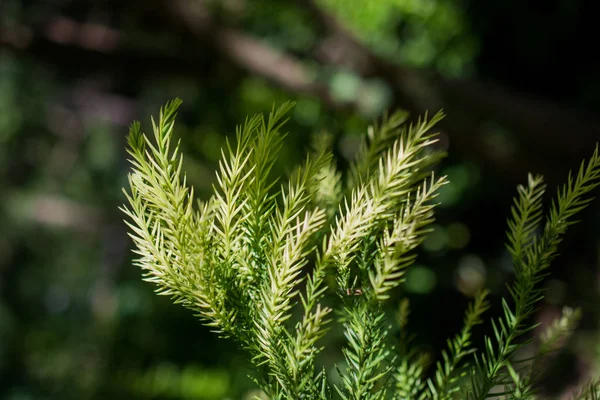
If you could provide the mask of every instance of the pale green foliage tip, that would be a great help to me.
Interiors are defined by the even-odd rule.
[[[265,116],[253,116],[237,129],[236,138],[223,149],[212,197],[196,206],[192,187],[187,187],[178,143],[172,143],[176,111],[181,102],[178,98],[162,107],[158,121],[152,120],[153,137],[145,136],[137,122],[131,126],[128,141],[133,171],[129,176],[128,205],[123,208],[145,279],[157,285],[157,291],[194,310],[205,323],[221,335],[231,337],[250,353],[259,371],[254,379],[269,399],[420,399],[489,398],[491,389],[503,384],[514,398],[533,398],[533,370],[513,367],[513,355],[525,343],[520,339],[533,328],[528,321],[543,294],[538,286],[573,216],[591,201],[586,195],[598,184],[600,161],[597,152],[559,192],[547,218],[543,219],[542,198],[545,188],[541,177],[530,176],[527,187],[519,187],[509,222],[508,249],[515,263],[516,281],[509,286],[512,306],[504,299],[504,317],[493,322],[494,336],[486,339],[484,351],[478,353],[471,343],[472,328],[482,323],[482,315],[488,308],[487,291],[479,292],[466,312],[462,331],[450,340],[430,379],[425,378],[430,356],[411,350],[406,328],[408,302],[402,302],[399,317],[402,341],[396,346],[388,340],[391,327],[385,316],[383,305],[403,280],[405,270],[415,261],[415,248],[422,242],[433,219],[436,193],[447,181],[431,172],[444,154],[432,146],[437,140],[432,128],[444,116],[440,113],[408,125],[406,113],[395,113],[370,128],[345,180],[331,155],[331,136],[316,136],[309,156],[281,183],[271,172],[285,135],[282,130],[292,103],[286,103]],[[347,341],[343,351],[346,366],[338,369],[342,379],[333,387],[314,361],[322,349],[318,343],[332,322],[332,309],[324,304],[330,274],[341,305],[339,316]],[[577,317],[567,313],[544,334],[540,354],[545,355],[567,339]]]

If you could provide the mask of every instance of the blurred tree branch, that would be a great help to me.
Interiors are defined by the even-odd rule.
[[[364,78],[378,78],[386,82],[393,91],[392,107],[402,107],[416,114],[444,108],[448,115],[441,126],[447,134],[453,151],[493,169],[516,181],[522,180],[524,171],[533,170],[543,172],[551,183],[556,174],[583,158],[600,137],[600,125],[596,118],[534,96],[518,93],[491,83],[467,79],[449,79],[430,71],[410,69],[385,60],[363,44],[332,15],[326,12],[312,0],[294,0],[297,5],[307,10],[325,33],[314,54],[316,60],[354,71]],[[92,40],[60,43],[50,33],[26,27],[0,31],[0,47],[38,58],[54,64],[76,59],[80,70],[135,69],[133,76],[161,74],[183,74],[199,77],[215,66],[204,54],[208,48],[238,67],[257,75],[291,92],[319,97],[328,107],[347,110],[357,108],[357,103],[341,102],[332,96],[328,82],[319,79],[318,73],[297,57],[274,48],[264,41],[245,32],[217,23],[200,2],[157,0],[143,6],[143,11],[160,21],[159,31],[175,33],[186,46],[175,54],[153,53],[120,45],[120,33],[111,31],[109,45],[103,47]],[[513,132],[510,141],[497,141],[503,131]],[[94,32],[80,23],[79,32],[98,33],[98,26]],[[564,140],[567,135],[574,140]],[[550,165],[546,160],[555,160]]]
[[[440,124],[446,128],[454,149],[493,168],[499,168],[520,180],[524,170],[535,170],[555,174],[564,169],[563,164],[576,164],[600,139],[600,122],[597,118],[535,96],[516,92],[496,84],[469,79],[449,79],[429,71],[412,70],[393,64],[378,56],[349,32],[333,15],[329,14],[313,0],[294,0],[301,6],[305,7],[329,35],[339,44],[345,44],[352,51],[336,52],[347,57],[325,60],[343,66],[355,66],[354,70],[365,77],[381,77],[393,88],[395,104],[418,114],[443,107],[449,116]],[[485,132],[497,124],[507,130],[514,130],[521,144],[510,149],[502,150],[503,154],[495,154],[498,150],[487,135],[494,132]],[[561,160],[553,165],[545,164],[544,159]],[[566,135],[577,134],[576,140],[565,140]],[[325,57],[333,52],[322,52]],[[551,174],[549,180],[554,180]]]
[[[192,36],[205,45],[213,48],[236,65],[273,83],[287,90],[300,94],[317,96],[329,106],[339,108],[344,106],[333,99],[326,85],[316,80],[316,74],[312,71],[299,59],[290,54],[282,52],[270,46],[262,40],[254,37],[244,32],[218,25],[208,18],[206,11],[195,14],[183,6],[183,2],[162,0],[160,9],[165,13],[160,13],[171,23],[171,29],[179,29],[182,35]]]

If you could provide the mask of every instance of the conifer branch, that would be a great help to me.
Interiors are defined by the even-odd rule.
[[[425,227],[433,222],[433,210],[436,205],[427,203],[436,197],[438,189],[447,183],[446,177],[435,179],[432,173],[429,184],[425,181],[417,190],[412,204],[408,203],[401,209],[393,223],[392,231],[385,229],[378,245],[378,256],[375,261],[373,270],[369,271],[369,277],[374,295],[378,301],[384,301],[389,297],[388,292],[401,282],[405,269],[415,261],[415,255],[406,254],[420,245],[429,231]]]
[[[367,134],[362,140],[354,161],[350,167],[350,173],[348,177],[348,188],[351,189],[368,180],[373,172],[377,170],[377,165],[382,154],[391,146],[398,136],[398,130],[408,118],[409,114],[403,111],[398,111],[389,116],[386,113],[383,117],[381,123],[376,123],[368,128]]]
[[[437,367],[435,374],[435,378],[428,380],[430,398],[434,400],[448,400],[452,399],[456,392],[460,390],[459,381],[468,372],[460,368],[460,364],[465,357],[475,351],[471,346],[471,341],[472,329],[483,322],[480,316],[490,307],[487,298],[489,292],[485,290],[478,293],[472,303],[470,303],[465,316],[463,329],[456,337],[448,341],[448,351],[442,351],[443,362],[439,361]]]
[[[243,128],[237,130],[237,146],[234,151],[228,139],[227,142],[227,153],[222,149],[222,157],[219,163],[219,171],[217,175],[218,191],[215,187],[215,214],[213,229],[218,245],[216,250],[221,262],[225,265],[223,274],[233,276],[236,271],[245,277],[250,273],[241,268],[234,260],[237,251],[241,249],[243,245],[241,241],[244,223],[251,216],[245,213],[248,200],[246,192],[253,183],[252,173],[255,166],[249,165],[252,151],[251,144],[252,135],[261,123],[261,119],[258,115],[246,121]]]
[[[146,273],[145,279],[160,286],[157,293],[172,296],[178,302],[198,312],[207,324],[219,332],[229,335],[237,332],[232,322],[235,317],[235,310],[226,310],[222,292],[215,287],[215,276],[209,268],[196,269],[195,265],[202,266],[210,262],[205,252],[210,211],[207,206],[199,215],[192,210],[193,193],[180,178],[183,160],[177,144],[174,150],[170,149],[176,111],[181,102],[177,98],[161,109],[158,125],[153,119],[154,144],[142,133],[139,121],[132,124],[128,138],[129,150],[133,172],[128,176],[132,194],[125,193],[130,206],[121,208],[131,221],[125,221],[131,230],[130,235],[137,247],[136,253],[140,257],[136,262]]]
[[[414,360],[408,357],[403,359],[397,368],[394,374],[394,400],[420,400],[425,399],[427,394],[424,390],[426,386],[425,372],[429,362],[429,356],[423,353]]]
[[[187,186],[178,145],[171,144],[178,99],[162,107],[158,121],[152,121],[153,139],[147,138],[136,121],[131,127],[128,142],[133,172],[129,175],[130,191],[125,193],[129,205],[123,207],[138,256],[135,262],[145,272],[145,279],[158,285],[157,291],[196,311],[204,322],[223,335],[230,336],[251,353],[253,362],[258,368],[257,383],[269,399],[333,399],[325,371],[316,369],[316,357],[322,348],[317,343],[328,331],[332,309],[321,303],[328,286],[324,283],[328,271],[334,272],[337,291],[343,303],[340,320],[348,343],[342,351],[347,365],[335,390],[344,399],[360,400],[387,399],[453,399],[459,392],[458,384],[469,364],[466,356],[475,352],[475,360],[463,398],[483,400],[500,394],[490,394],[491,388],[504,385],[508,399],[534,399],[535,361],[556,348],[571,333],[577,313],[567,313],[544,333],[537,357],[527,363],[511,359],[535,325],[528,322],[542,296],[539,286],[573,217],[590,203],[589,193],[600,184],[600,158],[597,148],[590,160],[560,189],[541,231],[544,185],[541,177],[529,175],[527,187],[519,187],[509,222],[507,247],[514,260],[516,279],[508,288],[515,306],[503,299],[504,318],[491,321],[495,336],[486,338],[484,351],[476,353],[471,345],[472,330],[487,308],[486,291],[481,292],[467,310],[462,331],[448,343],[433,379],[424,380],[427,358],[408,350],[407,303],[400,305],[401,351],[396,357],[388,340],[390,329],[382,306],[402,280],[404,271],[415,259],[412,251],[422,242],[436,205],[432,203],[439,188],[448,182],[445,177],[436,179],[430,169],[444,154],[430,149],[436,139],[431,130],[442,114],[405,127],[403,114],[394,115],[372,129],[352,168],[349,193],[342,201],[341,175],[336,169],[327,140],[317,143],[312,153],[279,191],[270,175],[284,136],[281,132],[290,103],[273,110],[266,119],[262,114],[249,119],[237,130],[235,147],[229,141],[222,153],[214,196],[194,210],[193,189]],[[598,398],[597,382],[576,398]],[[300,319],[290,323],[296,303],[300,303]],[[304,273],[310,259],[315,261],[311,272]]]
[[[325,159],[325,155],[331,160],[324,162],[316,173],[314,184],[309,186],[310,193],[314,206],[323,209],[327,213],[328,222],[332,222],[343,196],[342,179],[342,174],[338,171],[332,156],[331,152],[333,137],[325,132],[320,133],[322,134],[314,135],[312,146],[313,153],[316,157]]]
[[[343,350],[344,356],[348,367],[342,377],[345,391],[336,386],[337,393],[345,400],[376,399],[385,399],[387,388],[379,382],[391,372],[392,366],[386,364],[390,355],[390,349],[385,344],[389,328],[385,323],[385,316],[380,310],[372,308],[368,302],[363,301],[351,302],[344,309],[344,316],[342,321],[346,327],[345,334],[348,344]]]
[[[487,336],[485,352],[477,361],[477,367],[471,375],[471,390],[468,394],[470,399],[485,399],[491,396],[488,392],[497,384],[509,381],[504,370],[509,364],[511,356],[526,343],[516,343],[518,339],[531,330],[534,326],[526,325],[526,321],[535,311],[537,302],[543,297],[541,290],[537,287],[550,263],[556,256],[558,247],[568,226],[576,223],[572,219],[574,215],[585,208],[591,200],[587,195],[600,184],[600,159],[597,146],[588,163],[583,162],[574,181],[570,173],[568,181],[558,192],[557,198],[553,201],[543,233],[532,240],[526,235],[529,231],[523,229],[521,235],[514,238],[518,243],[508,247],[524,249],[524,262],[519,259],[513,259],[517,280],[508,288],[515,303],[514,311],[503,298],[504,318],[493,322],[495,343]],[[519,198],[514,204],[525,204],[524,209],[537,209],[527,202],[540,202],[539,196],[531,196],[542,180],[534,179],[529,181],[528,190],[520,190]],[[532,226],[538,221],[537,212],[532,212],[525,218],[525,222],[520,224],[514,216],[510,226]]]
[[[257,116],[258,122],[252,138],[248,147],[252,149],[249,162],[252,167],[248,168],[251,175],[251,182],[243,193],[243,197],[247,198],[243,212],[249,218],[243,222],[242,230],[246,233],[242,236],[246,241],[241,259],[247,272],[243,275],[246,279],[244,283],[244,290],[250,291],[252,296],[258,296],[258,284],[264,277],[264,270],[263,266],[267,261],[264,249],[268,245],[267,241],[269,226],[269,220],[275,208],[275,200],[277,193],[272,193],[272,188],[276,185],[277,179],[270,180],[270,174],[285,135],[281,133],[280,129],[287,120],[286,115],[294,104],[289,102],[277,108],[273,108],[266,121],[261,115]]]
[[[410,314],[410,303],[408,298],[404,298],[399,304],[399,308],[396,314],[396,318],[400,332],[400,341],[398,350],[398,354],[400,362],[396,365],[393,375],[393,400],[420,400],[426,398],[427,393],[424,391],[426,385],[425,374],[426,369],[430,363],[430,355],[426,353],[418,353],[410,346],[411,338],[408,334],[407,330],[408,318]]]
[[[518,370],[509,363],[507,366],[513,387],[510,398],[514,400],[536,399],[536,392],[534,387],[534,383],[542,371],[540,371],[540,363],[550,354],[560,348],[567,339],[571,336],[577,325],[581,316],[581,309],[574,310],[568,307],[564,307],[560,318],[555,319],[540,335],[540,345],[534,357],[530,360],[526,366],[522,367]],[[520,365],[523,360],[519,360]]]
[[[378,170],[367,181],[363,182],[354,189],[351,194],[351,206],[348,205],[348,199],[345,200],[345,209],[340,210],[340,215],[336,222],[336,228],[331,236],[327,252],[334,256],[337,270],[338,286],[342,288],[350,287],[350,271],[348,267],[360,245],[359,237],[369,238],[372,231],[379,224],[392,218],[401,206],[408,201],[415,185],[421,182],[425,168],[435,161],[439,161],[439,154],[427,156],[424,152],[426,148],[436,142],[436,133],[430,133],[433,126],[443,117],[443,113],[438,113],[430,120],[420,118],[416,124],[400,130],[399,135],[391,148],[378,158]],[[387,122],[393,126],[397,121],[393,119]],[[387,125],[383,125],[381,129],[386,130],[390,129]]]
[[[442,115],[438,115],[428,122],[419,120],[416,127],[411,126],[396,139],[392,148],[379,157],[379,169],[358,187],[359,200],[365,192],[366,206],[357,219],[364,218],[365,224],[367,249],[373,234],[377,234],[377,228],[396,214],[391,230],[384,228],[380,235],[373,259],[373,264],[366,262],[369,258],[362,256],[358,268],[365,271],[372,288],[359,300],[346,302],[342,319],[349,345],[343,350],[348,366],[344,379],[345,392],[337,389],[344,399],[385,398],[387,387],[375,385],[389,375],[393,368],[385,365],[390,355],[390,349],[386,342],[386,336],[389,329],[384,321],[372,316],[382,316],[381,305],[389,296],[388,292],[401,282],[404,268],[413,263],[415,256],[406,254],[420,244],[426,232],[425,227],[433,221],[433,205],[427,203],[436,196],[436,191],[446,183],[445,177],[436,180],[432,174],[428,185],[427,180],[416,186],[414,179],[422,177],[422,171],[430,162],[421,150],[435,142],[429,130]],[[350,284],[350,270],[348,266],[352,256],[347,254],[337,266],[338,289],[353,288],[355,284]],[[346,216],[352,216],[348,208]],[[354,221],[350,218],[345,221]],[[358,246],[351,250],[356,251]]]
[[[522,262],[524,255],[531,245],[533,241],[535,232],[538,228],[543,217],[542,200],[546,187],[541,176],[535,176],[528,174],[528,186],[519,185],[517,189],[519,196],[515,197],[514,204],[511,208],[512,219],[508,221],[509,230],[507,234],[508,238],[508,242],[507,247],[513,259],[517,262]]]

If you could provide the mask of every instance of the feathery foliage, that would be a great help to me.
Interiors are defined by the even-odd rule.
[[[580,390],[575,393],[572,398],[574,400],[596,400],[600,399],[600,380],[592,380],[584,387]]]
[[[448,351],[442,352],[443,361],[438,361],[434,379],[428,381],[431,399],[438,400],[447,399],[451,399],[456,392],[460,390],[459,380],[467,373],[463,369],[459,368],[462,359],[476,350],[471,347],[471,342],[472,328],[484,322],[481,318],[482,314],[489,308],[489,304],[486,299],[489,292],[485,290],[478,293],[473,301],[469,306],[466,312],[463,329],[455,338],[448,340]]]
[[[489,397],[490,390],[497,385],[506,385],[510,378],[508,374],[514,375],[518,372],[509,368],[511,356],[529,340],[517,342],[521,338],[535,327],[527,321],[535,312],[537,304],[543,296],[538,284],[545,276],[550,263],[556,256],[558,247],[568,226],[574,223],[573,216],[587,206],[591,200],[587,195],[600,184],[600,158],[597,147],[588,163],[583,162],[575,179],[569,174],[567,184],[560,188],[551,208],[542,232],[537,236],[532,236],[541,221],[542,196],[545,190],[542,178],[529,176],[527,187],[519,187],[519,192],[512,210],[512,218],[509,222],[509,242],[507,246],[513,258],[516,276],[515,282],[509,286],[509,291],[515,304],[511,309],[507,301],[503,299],[504,318],[493,321],[494,338],[486,338],[484,353],[476,359],[477,365],[471,375],[471,385],[467,393],[468,397],[474,399],[484,399]],[[511,394],[511,389],[507,388],[507,394]]]
[[[546,358],[556,350],[560,349],[561,345],[570,337],[579,321],[581,312],[579,309],[574,310],[568,307],[563,308],[561,317],[555,320],[541,333],[539,346],[529,365],[522,367],[519,374],[510,362],[507,367],[514,386],[510,393],[511,399],[537,399],[534,386],[536,378],[541,374],[543,368],[542,364]]]
[[[597,151],[561,189],[544,221],[542,203],[545,186],[541,177],[529,175],[528,185],[519,187],[508,225],[508,249],[515,265],[515,281],[508,286],[512,298],[503,300],[504,317],[492,321],[495,336],[486,338],[482,352],[472,347],[472,329],[483,322],[482,316],[489,307],[487,290],[479,293],[466,311],[462,330],[450,340],[430,379],[426,379],[430,356],[410,349],[407,331],[408,303],[402,301],[399,316],[401,342],[396,346],[390,339],[391,326],[384,311],[394,289],[402,283],[405,271],[415,261],[415,249],[422,243],[434,219],[435,197],[447,180],[433,173],[444,153],[435,149],[435,124],[444,116],[440,113],[407,125],[407,114],[396,112],[371,128],[351,167],[345,186],[331,153],[331,136],[316,136],[310,154],[288,179],[280,183],[270,174],[285,135],[282,131],[292,104],[288,102],[267,115],[248,118],[222,152],[213,197],[195,207],[193,189],[187,186],[178,145],[171,142],[179,99],[162,107],[158,121],[152,121],[153,137],[144,135],[138,122],[131,126],[128,142],[133,170],[129,177],[128,205],[123,207],[145,279],[157,285],[157,293],[170,296],[192,310],[218,334],[232,338],[249,352],[258,372],[254,379],[269,399],[426,399],[484,399],[499,395],[490,391],[497,386],[506,386],[505,394],[512,398],[533,398],[535,373],[513,357],[529,340],[527,336],[534,326],[529,321],[543,295],[539,286],[574,215],[588,205],[590,192],[600,183],[600,158]],[[319,343],[335,317],[323,298],[330,288],[325,277],[332,275],[340,307],[337,314],[347,341],[343,351],[345,366],[338,367],[342,382],[332,388],[325,372],[316,366],[316,357],[322,349]],[[538,357],[546,355],[567,338],[574,327],[578,313],[568,312],[543,335]],[[597,394],[597,384],[585,393]]]

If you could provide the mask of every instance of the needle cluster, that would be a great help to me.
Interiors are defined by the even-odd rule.
[[[589,204],[589,194],[600,182],[600,158],[597,150],[559,192],[545,219],[541,205],[545,187],[540,176],[530,176],[527,186],[519,187],[508,225],[508,249],[515,264],[516,278],[509,286],[511,298],[503,300],[504,317],[492,321],[494,336],[485,339],[485,347],[477,352],[471,341],[472,328],[484,322],[482,316],[488,308],[487,291],[480,291],[466,311],[463,329],[451,340],[427,379],[429,356],[412,351],[405,331],[409,305],[402,301],[399,315],[402,343],[391,343],[391,326],[383,309],[392,291],[402,283],[405,272],[415,260],[415,250],[423,241],[434,219],[435,199],[440,188],[448,183],[445,176],[436,176],[433,171],[444,154],[433,146],[438,138],[433,126],[444,116],[440,113],[408,125],[406,113],[395,113],[370,128],[346,178],[338,171],[326,136],[315,141],[312,150],[287,180],[272,177],[272,170],[285,135],[283,129],[291,104],[287,103],[265,115],[250,117],[237,129],[236,138],[223,149],[213,194],[208,200],[195,202],[193,188],[187,185],[178,143],[172,143],[176,112],[181,100],[176,99],[163,106],[157,121],[152,119],[153,136],[144,135],[138,122],[131,126],[128,141],[132,167],[124,210],[137,253],[136,263],[144,272],[146,280],[155,284],[159,294],[167,295],[195,312],[215,333],[232,338],[247,351],[259,372],[255,380],[268,399],[483,399],[500,395],[492,390],[501,385],[507,398],[533,399],[535,372],[513,358],[534,326],[529,321],[543,295],[539,286],[574,215]],[[333,386],[315,360],[322,348],[319,343],[335,319],[342,324],[347,342],[343,350],[345,365],[339,368],[340,383]],[[578,313],[569,311],[543,334],[540,357],[555,349],[573,330]],[[327,292],[337,293],[340,306],[335,315],[323,300]],[[594,382],[578,398],[599,394]]]

